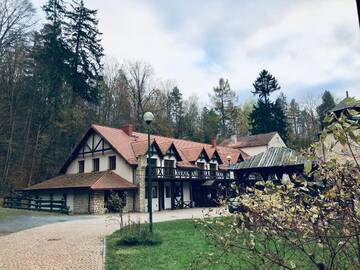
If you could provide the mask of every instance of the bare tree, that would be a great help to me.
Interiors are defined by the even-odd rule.
[[[145,109],[158,89],[155,86],[155,82],[153,77],[154,73],[152,66],[146,63],[137,61],[136,62],[128,62],[124,69],[124,73],[128,87],[129,95],[132,107],[132,113],[136,128],[140,130],[143,128],[143,124],[142,117]]]
[[[1,0],[0,3],[0,55],[2,55],[5,49],[13,47],[16,44],[21,40],[24,40],[32,29],[35,23],[34,17],[35,11],[31,3],[27,0]]]

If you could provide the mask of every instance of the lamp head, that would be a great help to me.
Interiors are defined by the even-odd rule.
[[[230,154],[229,156],[228,154],[226,158],[228,162],[230,162],[232,158],[231,158]]]
[[[154,120],[154,115],[150,112],[145,112],[143,118],[147,125],[150,125]]]

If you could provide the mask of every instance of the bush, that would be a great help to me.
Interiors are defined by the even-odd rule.
[[[116,245],[119,246],[140,246],[138,245],[147,246],[152,246],[157,245],[162,243],[161,236],[156,233],[152,233],[148,230],[147,226],[142,225],[138,222],[139,223],[130,223],[129,224],[118,231],[119,236],[117,242],[116,240]]]

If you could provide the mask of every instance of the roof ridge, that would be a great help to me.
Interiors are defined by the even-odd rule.
[[[92,186],[96,185],[96,183],[97,183],[107,174],[109,174],[107,173],[111,171],[107,170],[102,172],[104,173],[98,178],[100,179],[98,179],[89,187],[92,188]]]

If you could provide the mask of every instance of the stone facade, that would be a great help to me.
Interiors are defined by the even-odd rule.
[[[104,191],[94,191],[91,193],[90,202],[90,213],[93,214],[104,214],[106,210],[105,208],[104,201]]]
[[[136,171],[136,175],[135,184],[137,184],[139,188],[135,196],[135,211],[140,212],[145,212],[145,180],[146,172],[147,160],[146,156],[142,156],[144,157],[139,157],[137,160],[138,165]]]
[[[73,214],[85,214],[89,213],[89,191],[85,190],[87,191],[74,191]]]
[[[127,191],[126,193],[125,191],[126,199],[126,204],[123,210],[124,214],[125,213],[133,212],[134,210],[134,198],[135,194],[134,191]]]

